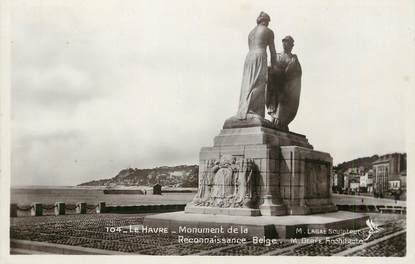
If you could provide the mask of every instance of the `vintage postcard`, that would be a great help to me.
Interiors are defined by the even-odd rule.
[[[224,256],[233,256],[232,261],[247,261],[241,256],[257,256],[260,261],[276,261],[285,257],[292,261],[302,261],[312,256],[344,261],[385,260],[409,263],[414,256],[410,249],[411,178],[411,116],[414,80],[414,3],[410,1],[187,1],[140,0],[136,1],[17,0],[2,2],[2,43],[2,170],[5,234],[1,237],[4,261],[14,263],[50,256],[63,261],[73,255],[112,256],[128,256],[135,260],[156,261],[155,256],[181,257],[178,261],[222,261]]]

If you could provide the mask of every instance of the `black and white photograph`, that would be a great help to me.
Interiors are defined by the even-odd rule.
[[[411,161],[414,131],[411,126],[415,62],[415,2],[382,0],[251,1],[129,0],[14,0],[3,2],[1,29],[2,72],[1,93],[2,204],[5,233],[1,235],[5,263],[16,263],[21,256],[55,255],[131,256],[136,263],[141,257],[184,256],[212,262],[229,255],[243,262],[243,256],[257,256],[259,261],[278,261],[287,256],[300,262],[307,257],[341,257],[342,261],[378,260],[389,259],[403,264],[415,258],[410,249],[411,212]]]

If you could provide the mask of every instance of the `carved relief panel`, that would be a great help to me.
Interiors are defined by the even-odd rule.
[[[228,208],[253,208],[257,206],[258,194],[256,188],[258,175],[255,164],[252,160],[248,159],[234,157],[230,157],[219,160],[208,160],[206,168],[200,175],[198,192],[191,203],[196,206],[202,206]]]

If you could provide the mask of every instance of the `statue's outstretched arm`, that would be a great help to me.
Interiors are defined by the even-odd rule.
[[[274,40],[274,35],[273,31],[270,31],[269,43],[269,47],[271,60],[271,67],[274,68],[276,67],[276,50]]]

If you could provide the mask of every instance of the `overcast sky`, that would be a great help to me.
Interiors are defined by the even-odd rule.
[[[211,146],[225,119],[236,113],[239,96],[244,59],[248,50],[247,37],[260,11],[268,12],[271,17],[270,28],[275,32],[277,51],[281,50],[281,39],[289,33],[295,40],[294,51],[298,56],[303,69],[302,88],[299,111],[290,128],[294,132],[305,134],[316,150],[329,152],[337,163],[368,155],[407,151],[405,136],[405,107],[409,89],[413,85],[414,53],[413,44],[414,20],[413,1],[159,1],[67,1],[13,0],[11,4],[12,72],[12,185],[73,185],[90,180],[113,177],[120,170],[127,167],[148,168],[164,165],[197,164],[201,146]]]

